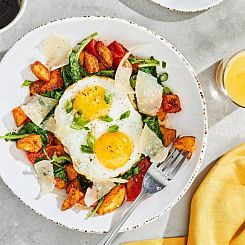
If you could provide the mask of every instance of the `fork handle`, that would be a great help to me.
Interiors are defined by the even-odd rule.
[[[107,245],[111,244],[111,243],[114,239],[118,232],[122,226],[126,221],[132,213],[136,208],[144,196],[146,196],[146,192],[145,192],[142,187],[142,190],[138,197],[135,200],[130,206],[123,214],[121,217],[121,218],[118,223],[116,223],[114,227],[109,231],[97,245]]]

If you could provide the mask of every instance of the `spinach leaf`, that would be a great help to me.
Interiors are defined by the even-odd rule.
[[[79,43],[80,46],[78,50],[73,50],[71,53],[69,58],[70,72],[71,77],[74,83],[80,80],[81,76],[80,71],[80,67],[79,58],[80,54],[85,47],[98,33],[96,32],[92,34]]]
[[[80,76],[83,78],[89,76],[93,75],[89,73],[88,73],[86,69],[84,67],[80,67]]]
[[[145,67],[141,67],[140,70],[157,78],[157,73],[156,66],[149,66]]]
[[[48,142],[48,131],[42,129],[32,122],[28,123],[20,129],[17,133],[18,135],[29,134],[39,134],[41,136],[42,144],[43,147],[47,147],[46,146]]]
[[[70,86],[72,83],[73,85],[73,81],[71,77],[71,69],[69,64],[64,66],[61,69],[61,75],[63,79],[65,87],[66,88]]]
[[[117,132],[119,128],[119,126],[117,125],[113,125],[108,128],[108,132],[113,133],[113,132]]]
[[[157,116],[152,116],[154,117],[147,117],[143,120],[144,124],[145,122],[149,128],[163,141],[163,136],[161,132],[160,127],[159,121]]]
[[[93,185],[93,183],[83,175],[78,175],[78,179],[81,187],[82,187],[83,190],[85,190]]]
[[[41,95],[49,98],[57,99],[55,100],[59,101],[59,100],[63,94],[64,92],[64,90],[62,89],[56,89],[58,90],[49,91],[45,93],[44,93]]]
[[[60,178],[61,179],[67,182],[68,182],[68,179],[66,170],[65,166],[59,167],[58,168],[55,164],[54,166],[54,177]]]

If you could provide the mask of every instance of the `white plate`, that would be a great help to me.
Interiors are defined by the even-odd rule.
[[[194,12],[203,11],[213,7],[217,5],[223,1],[224,0],[150,0],[158,4],[171,10],[187,12]]]
[[[168,121],[181,135],[193,135],[197,137],[197,150],[190,161],[186,164],[184,169],[177,175],[173,182],[162,191],[141,203],[139,207],[122,227],[121,231],[131,230],[155,219],[173,207],[185,193],[195,178],[203,158],[207,137],[207,119],[205,102],[202,90],[195,74],[190,65],[174,46],[161,37],[141,26],[126,21],[108,17],[77,17],[57,21],[44,25],[32,31],[19,40],[8,52],[1,61],[0,66],[1,87],[0,92],[1,104],[0,117],[1,121],[0,130],[1,135],[14,128],[14,124],[11,109],[23,102],[28,90],[20,87],[22,81],[20,73],[30,63],[39,58],[38,52],[35,48],[39,42],[51,33],[66,36],[76,43],[91,33],[96,31],[99,33],[98,38],[109,43],[114,40],[119,41],[128,48],[140,43],[146,43],[150,44],[138,52],[139,55],[152,56],[167,62],[167,70],[169,74],[169,87],[180,96],[183,111],[171,116]],[[47,195],[40,199],[36,199],[39,190],[39,186],[34,174],[33,168],[26,158],[25,153],[16,149],[15,144],[0,141],[0,173],[3,180],[15,194],[28,206],[48,219],[72,229],[88,232],[102,233],[107,231],[110,227],[112,220],[123,208],[104,216],[99,216],[86,220],[86,211],[77,212],[71,209],[65,212],[60,211],[61,202],[63,197],[52,194]],[[125,203],[124,207],[129,205]]]

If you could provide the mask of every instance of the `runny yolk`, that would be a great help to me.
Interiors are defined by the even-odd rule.
[[[101,136],[97,139],[94,145],[94,151],[97,157],[101,164],[102,164],[107,168],[112,169],[116,169],[126,164],[130,158],[133,149],[132,148],[132,144],[130,138],[125,134],[121,132],[117,132],[109,133],[111,132],[106,132]]]
[[[106,92],[104,88],[99,86],[89,86],[78,93],[75,97],[73,103],[73,108],[83,113],[83,116],[85,119],[92,120],[101,116],[108,114],[109,108],[110,110],[110,105],[106,103],[104,97]]]

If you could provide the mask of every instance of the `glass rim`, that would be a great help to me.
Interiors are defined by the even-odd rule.
[[[234,54],[230,57],[229,58],[224,64],[224,66],[222,70],[222,83],[223,91],[229,100],[237,106],[242,107],[240,108],[245,108],[245,106],[243,106],[235,102],[231,97],[227,91],[225,87],[225,74],[227,67],[232,59],[238,55],[239,54],[243,52],[245,52],[245,49],[243,49],[239,51]]]

